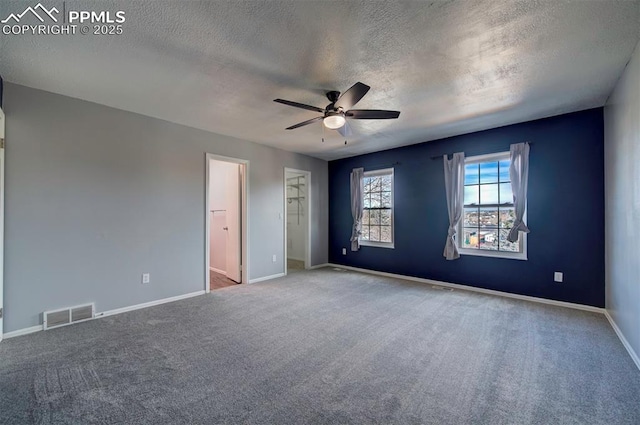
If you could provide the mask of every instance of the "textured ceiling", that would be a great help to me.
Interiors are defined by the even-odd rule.
[[[231,136],[328,159],[334,159],[603,105],[627,62],[640,35],[640,3],[636,1],[491,1],[372,2],[368,1],[249,1],[245,2],[143,1],[66,1],[66,9],[126,11],[123,35],[24,36],[0,35],[0,71],[5,80]],[[400,119],[385,121],[350,121],[354,133],[347,146],[337,133],[326,131],[323,144],[321,123],[286,132],[286,126],[315,117],[316,113],[273,103],[273,99],[282,98],[324,107],[328,103],[323,93],[333,89],[343,91],[359,80],[372,87],[357,107],[401,110]],[[38,2],[0,1],[0,19]],[[43,1],[44,6],[62,6],[62,1]]]

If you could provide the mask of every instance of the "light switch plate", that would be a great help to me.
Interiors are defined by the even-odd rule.
[[[561,272],[554,272],[554,281],[559,283],[563,282],[563,273]]]
[[[146,284],[150,283],[150,275],[149,273],[145,273],[143,274],[142,275],[142,284]]]

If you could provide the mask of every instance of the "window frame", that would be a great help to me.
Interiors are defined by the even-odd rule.
[[[464,210],[466,206],[463,200],[463,210],[461,218],[457,228],[456,242],[460,255],[481,256],[486,257],[521,260],[528,260],[527,247],[527,233],[521,231],[519,237],[520,252],[499,251],[487,250],[476,248],[464,248],[461,243],[461,239],[464,234]],[[508,151],[475,156],[465,157],[464,166],[489,162],[498,162],[505,159],[510,159],[510,152]],[[528,201],[523,218],[526,223],[528,206]],[[464,191],[465,181],[461,182]],[[478,208],[482,208],[482,204],[478,204]],[[481,184],[478,181],[478,186]]]
[[[363,187],[364,185],[364,178],[380,176],[390,176],[391,180],[391,192],[390,197],[391,209],[390,207],[391,215],[390,219],[391,223],[390,227],[391,233],[391,242],[384,242],[365,240],[359,237],[359,244],[362,246],[366,246],[383,248],[394,249],[395,247],[395,225],[394,221],[395,213],[395,205],[394,196],[395,192],[394,181],[395,183],[394,174],[394,167],[390,168],[380,169],[363,172]],[[361,200],[364,213],[364,199],[365,193],[363,191]]]

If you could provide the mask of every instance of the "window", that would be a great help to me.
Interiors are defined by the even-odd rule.
[[[363,214],[360,241],[361,245],[394,248],[393,215],[393,183],[394,169],[387,169],[364,172],[363,177]]]
[[[464,207],[458,239],[459,250],[461,254],[513,258],[526,260],[526,234],[520,233],[518,241],[513,243],[506,240],[515,220],[515,214],[512,191],[509,174],[510,160],[509,151],[504,153],[471,157],[465,159]]]

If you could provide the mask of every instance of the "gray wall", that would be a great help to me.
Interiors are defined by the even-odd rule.
[[[41,324],[41,311],[94,301],[98,312],[203,290],[205,275],[205,152],[249,160],[249,237],[249,278],[253,279],[283,272],[284,241],[283,236],[284,216],[283,182],[284,166],[312,171],[312,265],[327,262],[328,209],[327,163],[321,160],[187,127],[100,105],[12,84],[5,84],[6,140],[5,333]],[[140,280],[142,272],[151,273],[151,284],[142,286]],[[277,254],[278,262],[272,263],[272,254]]]
[[[640,355],[640,43],[605,107],[605,181],[606,205],[605,209],[606,253],[606,307],[612,317],[637,355]]]

